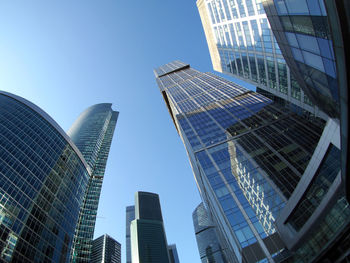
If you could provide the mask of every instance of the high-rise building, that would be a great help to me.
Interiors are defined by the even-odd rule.
[[[132,263],[168,263],[170,262],[167,242],[163,222],[162,214],[158,195],[154,193],[144,192],[136,192],[135,197],[135,219],[131,223],[130,231],[131,235],[131,241]]]
[[[109,235],[105,234],[94,240],[93,240],[92,244],[92,248],[91,257],[90,263],[121,263],[121,244],[111,237]]]
[[[229,262],[256,262],[262,260],[270,262],[277,261],[292,255],[280,237],[280,230],[276,227],[281,217],[289,213],[309,234],[312,229],[311,225],[324,227],[333,238],[335,233],[327,229],[336,216],[347,223],[348,205],[340,198],[336,206],[344,212],[337,210],[328,218],[326,207],[337,200],[323,199],[329,189],[329,182],[333,183],[334,177],[339,179],[340,167],[336,161],[340,146],[339,128],[333,120],[329,119],[326,124],[322,119],[296,113],[287,109],[258,93],[253,92],[212,74],[198,72],[185,63],[174,61],[155,70],[156,79],[171,116],[188,153],[200,194],[217,229],[219,241]],[[297,209],[306,210],[307,204],[321,202],[320,214],[315,213],[314,207],[300,219],[299,212],[293,215],[290,211],[291,206],[297,202],[298,190],[307,194],[306,202]],[[309,184],[311,178],[319,178],[316,185],[320,186],[307,191],[304,186]],[[321,214],[330,220],[323,224]],[[317,248],[314,252],[321,253],[323,248]],[[308,220],[304,228],[302,219]],[[328,192],[333,193],[336,185]],[[316,188],[318,192],[314,200]]]
[[[345,48],[349,42],[348,38],[350,21],[350,15],[343,11],[350,9],[350,3],[346,1],[316,1],[310,2],[303,0],[297,2],[289,1],[276,1],[264,0],[263,2],[268,18],[271,22],[271,27],[281,48],[282,53],[293,74],[301,87],[308,95],[312,101],[332,118],[337,119],[341,126],[341,152],[343,180],[347,183],[348,199],[350,201],[350,180],[345,180],[348,173],[348,151],[349,147],[348,132],[349,115],[348,102],[348,89],[347,70],[350,59]]]
[[[192,215],[197,244],[201,261],[203,263],[211,262],[220,263],[226,263],[227,261],[224,255],[223,249],[220,244],[218,239],[217,234],[216,228],[214,224],[211,220],[208,213],[202,202],[194,211]]]
[[[347,203],[344,199],[344,187],[348,202],[350,198],[350,181],[347,177],[349,169],[349,135],[348,80],[350,55],[346,48],[349,44],[350,15],[347,11],[350,7],[349,1],[315,0],[316,1],[302,0],[298,1],[292,0],[198,0],[197,3],[215,70],[233,75],[242,78],[239,71],[241,62],[243,63],[243,79],[257,86],[257,91],[282,103],[286,101],[305,109],[326,120],[330,117],[328,128],[333,127],[334,138],[324,138],[324,145],[328,146],[323,148],[318,158],[324,162],[336,151],[337,160],[340,160],[341,174],[326,178],[328,186],[322,189],[322,195],[316,198],[311,196],[307,189],[314,187],[320,188],[312,183],[325,179],[316,179],[317,173],[312,173],[306,176],[287,205],[287,209],[276,223],[283,239],[290,249],[296,250],[302,241],[306,244],[305,240],[310,240],[310,246],[307,250],[302,247],[297,251],[305,250],[299,257],[306,261],[316,254],[309,251],[320,251],[314,244],[320,244],[327,249],[333,251],[334,247],[325,245],[335,236],[345,244],[346,235],[341,238],[335,233],[343,232],[347,225],[346,221],[341,220],[335,229],[317,232],[318,239],[314,240],[310,231],[318,225],[322,226],[322,219],[332,206],[332,199],[340,198],[337,202],[344,204],[338,208],[342,210]],[[304,220],[309,222],[302,229],[300,225],[297,229],[289,225],[295,211],[299,211],[299,217],[303,218],[301,211],[297,209],[306,196],[318,199],[318,201],[313,200],[313,206]],[[261,83],[261,76],[266,76],[270,83],[264,87]],[[278,91],[271,89],[274,85],[269,81],[278,82]],[[266,60],[260,67],[258,58]],[[260,68],[266,69],[267,74],[261,72]],[[339,138],[340,131],[340,144],[335,143]],[[258,72],[254,63],[257,62]],[[336,144],[336,150],[331,148]],[[310,106],[315,105],[314,111]],[[300,110],[293,106],[294,110]],[[337,253],[341,257],[343,253]]]
[[[69,262],[76,225],[78,221],[80,208],[83,202],[84,195],[90,176],[89,167],[81,153],[68,136],[56,122],[41,109],[23,98],[4,92],[0,92],[0,262]]]
[[[131,251],[131,241],[130,232],[130,228],[131,220],[132,222],[135,218],[135,206],[129,206],[127,207],[126,208],[126,263],[130,263],[132,262]]]
[[[180,263],[178,256],[177,249],[175,244],[172,244],[168,246],[169,255],[170,261],[170,263]]]
[[[347,213],[343,211],[347,203],[344,196],[344,186],[350,201],[350,181],[347,177],[349,169],[348,154],[349,145],[348,136],[348,88],[347,71],[349,60],[348,52],[345,48],[349,42],[349,32],[350,16],[345,10],[349,10],[350,5],[349,1],[320,1],[262,0],[263,4],[272,29],[284,57],[293,75],[312,102],[324,111],[330,117],[334,119],[335,126],[341,126],[335,129],[336,135],[341,134],[341,147],[328,147],[326,155],[321,167],[328,166],[327,173],[318,173],[306,180],[294,196],[285,212],[277,224],[283,238],[290,249],[296,250],[296,257],[305,259],[311,256],[316,247],[324,247],[322,259],[333,263],[346,254],[346,245],[342,248],[338,244],[348,244],[350,239],[349,235],[346,231],[349,221],[346,217]],[[329,165],[341,167],[341,174],[330,173]],[[310,224],[316,230],[309,234]],[[331,242],[336,237],[338,243]],[[326,228],[329,224],[333,224],[330,228]],[[343,235],[337,235],[340,231]],[[326,216],[325,220],[320,219]]]
[[[98,206],[105,169],[110,147],[119,112],[112,110],[110,102],[92,106],[85,110],[74,123],[68,132],[69,135],[84,157],[91,171],[91,173],[81,209],[78,224],[76,230],[72,255],[72,262],[89,262],[93,237]]]
[[[304,93],[288,66],[277,42],[273,34],[261,0],[197,0],[197,4],[206,37],[214,70],[230,75],[248,82],[257,87],[257,91],[284,104],[291,106],[295,110],[306,110],[326,120],[327,116],[318,107],[313,104],[309,98],[310,93]]]

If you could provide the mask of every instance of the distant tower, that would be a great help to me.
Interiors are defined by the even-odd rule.
[[[145,192],[137,192],[135,195],[135,213],[136,219],[131,222],[131,233],[132,255],[132,263],[170,263],[167,242],[163,222],[159,198],[157,194]]]
[[[68,134],[81,152],[89,166],[91,173],[83,204],[80,211],[80,216],[77,228],[76,228],[73,251],[73,262],[89,262],[92,242],[94,231],[98,205],[107,160],[119,112],[111,110],[111,103],[103,103],[94,105],[85,110],[74,123],[68,132]]]
[[[170,259],[170,263],[178,263],[180,262],[178,256],[177,249],[175,244],[172,244],[168,246],[169,255]]]
[[[91,259],[90,263],[121,263],[121,244],[108,235],[106,234],[94,240],[93,239],[92,246]]]
[[[216,227],[209,217],[209,215],[205,208],[202,202],[194,211],[192,215],[197,244],[200,256],[201,262],[205,263],[207,262],[214,263],[225,263],[227,262],[223,253],[223,249],[220,244],[217,235]]]
[[[88,166],[79,150],[58,124],[47,114],[37,106],[22,98],[6,92],[0,92],[0,262],[69,262],[75,229],[79,216],[79,212],[90,175]]]
[[[131,245],[130,230],[131,220],[132,222],[135,218],[135,206],[129,206],[127,207],[126,208],[126,261],[127,263],[131,263],[132,262],[131,251]]]

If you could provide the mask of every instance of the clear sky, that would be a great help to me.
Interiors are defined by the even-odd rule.
[[[33,0],[29,1],[3,0],[0,4],[0,89],[23,97],[38,105],[59,123],[66,131],[82,111],[91,105],[104,102],[113,102],[113,109],[120,112],[107,165],[99,207],[95,233],[95,237],[107,233],[122,244],[122,262],[125,262],[125,207],[134,204],[134,193],[139,190],[159,193],[168,243],[176,243],[181,263],[195,263],[200,261],[192,223],[192,212],[200,202],[200,198],[185,149],[176,131],[155,81],[152,69],[176,59],[189,63],[195,68],[201,71],[213,71],[204,34],[196,6],[195,0],[149,0],[129,1],[107,0]]]

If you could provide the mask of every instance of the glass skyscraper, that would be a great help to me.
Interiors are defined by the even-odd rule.
[[[333,241],[338,238],[340,243],[347,243],[348,234],[338,234],[347,230],[347,214],[348,204],[345,200],[344,191],[350,201],[350,181],[347,177],[349,169],[348,154],[349,150],[348,129],[349,118],[348,101],[348,81],[350,56],[347,48],[349,41],[350,16],[348,11],[350,7],[349,1],[315,0],[198,0],[197,4],[206,36],[212,61],[215,70],[236,76],[257,86],[257,91],[281,103],[281,98],[322,118],[328,122],[313,161],[314,165],[319,167],[318,171],[306,171],[301,181],[276,223],[280,235],[289,249],[295,251],[296,261],[307,261],[321,254],[324,259],[329,256],[331,262],[335,261],[337,254],[340,258],[345,254],[343,249],[337,249],[338,253],[331,253],[337,245]],[[300,111],[293,106],[293,110]],[[333,224],[338,220],[339,224]]]
[[[121,244],[111,237],[109,235],[105,234],[94,240],[93,240],[92,244],[92,248],[91,257],[90,263],[121,263]]]
[[[347,70],[350,59],[346,48],[349,43],[348,37],[349,33],[350,15],[344,10],[349,10],[350,4],[348,1],[309,1],[303,0],[299,1],[281,0],[277,1],[265,0],[263,2],[268,18],[271,22],[272,29],[281,48],[282,53],[285,58],[288,65],[302,88],[309,96],[312,101],[332,118],[337,119],[341,126],[341,148],[342,170],[343,178],[347,185],[348,197],[350,201],[350,181],[345,178],[349,170],[349,166],[347,161],[349,145],[348,134],[349,113],[348,106],[348,75]]]
[[[242,79],[256,86],[258,91],[271,98],[274,97],[282,98],[281,102],[285,104],[291,103],[299,107],[325,119],[327,119],[326,115],[313,104],[309,98],[310,93],[304,93],[288,66],[272,31],[261,0],[198,0],[197,4],[207,41],[214,70]]]
[[[84,194],[90,177],[89,167],[81,153],[68,136],[53,119],[37,106],[22,98],[5,92],[0,92],[0,262],[69,262],[76,225],[78,221],[80,208],[83,203]]]
[[[119,112],[112,110],[110,102],[92,106],[85,110],[74,123],[68,132],[69,135],[84,157],[88,165],[91,172],[80,213],[78,224],[76,229],[72,254],[72,262],[89,262],[93,237],[98,206],[103,179],[107,160]]]
[[[224,255],[223,250],[225,248],[222,248],[217,235],[216,227],[209,217],[209,215],[202,202],[194,211],[192,215],[197,244],[201,261],[203,263],[211,262],[220,263],[228,263]]]
[[[226,257],[229,262],[270,262],[290,255],[278,234],[275,223],[302,178],[305,171],[315,173],[319,164],[312,157],[320,139],[326,141],[327,134],[322,133],[326,123],[320,118],[307,118],[287,109],[258,93],[253,92],[238,85],[209,73],[202,73],[193,69],[189,65],[179,61],[175,61],[155,69],[156,80],[175,125],[187,150],[201,196],[217,228],[221,245],[225,248]],[[327,123],[327,129],[333,125]]]
[[[290,249],[296,250],[296,258],[305,260],[316,253],[313,252],[321,247],[323,250],[322,259],[333,263],[348,254],[342,244],[347,244],[350,239],[350,235],[347,231],[349,222],[347,218],[349,214],[348,204],[345,199],[344,187],[350,200],[350,184],[347,177],[349,169],[348,158],[348,100],[347,67],[349,59],[347,55],[350,16],[346,13],[350,6],[349,1],[323,1],[263,0],[264,7],[277,41],[289,67],[301,87],[314,103],[322,109],[334,122],[335,131],[333,136],[337,137],[341,136],[341,146],[329,145],[321,163],[321,170],[305,181],[304,186],[297,189],[299,194],[296,194],[278,223],[281,235]],[[316,230],[310,232],[311,227]],[[341,166],[341,173],[338,171]]]
[[[331,117],[339,117],[340,108],[339,105],[339,94],[337,80],[336,66],[331,33],[328,23],[326,9],[323,1],[312,1],[302,0],[298,1],[290,0],[280,0],[276,1],[270,0],[263,0],[267,13],[268,18],[272,21],[272,29],[283,54],[290,68],[300,85],[307,94],[309,98]]]
[[[158,195],[154,193],[144,192],[135,192],[135,220],[132,221],[130,226],[132,253],[132,263],[170,263],[168,247],[163,223],[163,219]]]
[[[127,207],[126,208],[126,263],[130,263],[132,262],[131,251],[131,241],[130,232],[130,228],[131,220],[132,222],[135,218],[135,206],[129,206]]]

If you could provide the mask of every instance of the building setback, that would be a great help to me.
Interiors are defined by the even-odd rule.
[[[296,113],[261,95],[210,73],[202,73],[193,69],[189,65],[179,61],[175,61],[155,69],[156,80],[175,125],[186,148],[202,198],[214,223],[217,227],[219,240],[229,262],[256,262],[262,260],[272,262],[284,259],[291,255],[279,235],[276,225],[276,221],[284,211],[286,205],[301,181],[326,168],[322,165],[329,156],[327,150],[330,146],[332,158],[339,153],[339,136],[331,136],[337,133],[335,124],[330,120],[326,123],[322,119]],[[339,174],[339,167],[332,166],[332,176]],[[316,148],[317,155],[313,155]]]
[[[135,206],[129,206],[127,207],[126,208],[126,263],[130,263],[132,262],[131,251],[131,241],[130,232],[130,228],[131,220],[132,222],[135,218]]]
[[[69,262],[75,228],[78,221],[80,208],[83,202],[84,195],[90,177],[88,165],[78,149],[67,135],[56,122],[37,106],[22,98],[6,92],[0,92],[0,262]]]
[[[68,133],[72,140],[81,152],[89,167],[91,174],[85,194],[83,204],[81,208],[78,224],[76,228],[73,248],[72,253],[72,262],[89,262],[97,212],[100,195],[105,169],[110,148],[119,112],[111,110],[111,103],[95,104],[82,112],[78,118],[73,124]]]
[[[121,263],[121,244],[111,237],[109,235],[105,234],[96,239],[92,241],[91,263]]]
[[[135,219],[131,223],[130,231],[131,235],[132,261],[134,263],[168,263],[170,262],[166,237],[163,222],[159,198],[157,194],[146,192],[135,192]]]

